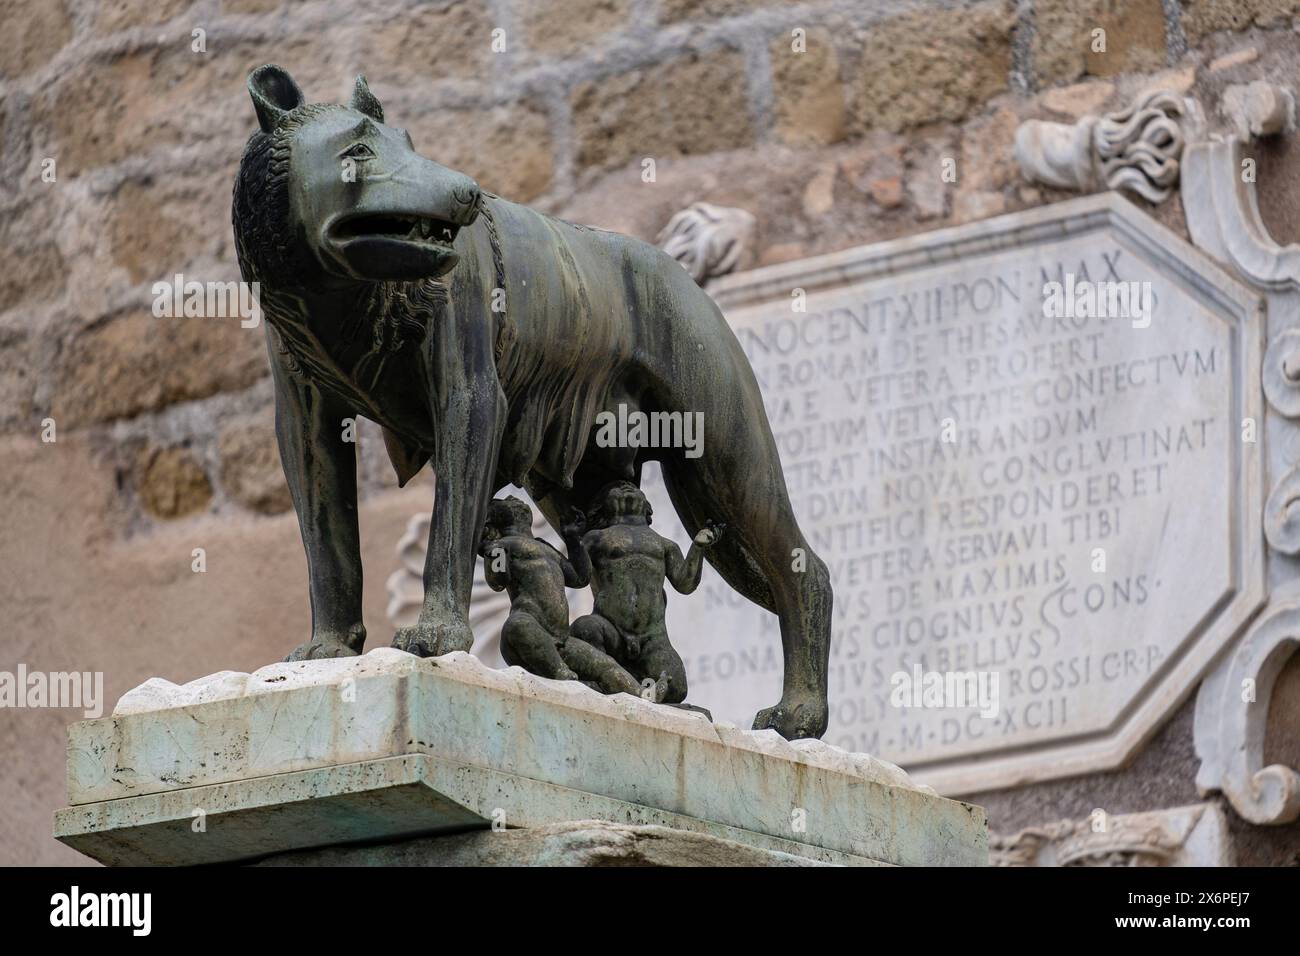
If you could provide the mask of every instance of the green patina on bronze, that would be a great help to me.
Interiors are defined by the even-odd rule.
[[[563,222],[483,192],[472,179],[418,155],[404,130],[385,124],[382,107],[359,77],[350,106],[308,104],[292,78],[277,66],[263,66],[248,78],[259,123],[245,150],[235,185],[233,221],[243,279],[259,282],[276,392],[276,431],[309,562],[313,633],[293,658],[357,654],[364,644],[354,444],[343,440],[345,419],[361,415],[382,425],[390,456],[402,483],[431,459],[437,483],[419,623],[398,630],[393,646],[427,656],[470,648],[467,610],[481,533],[494,492],[512,482],[528,489],[554,527],[615,480],[639,481],[643,462],[658,459],[675,509],[692,536],[712,520],[728,527],[707,558],[733,588],[779,616],[784,656],[783,698],[754,721],[790,737],[820,736],[826,728],[831,596],[828,572],[797,528],[757,383],[739,344],[714,303],[675,261],[648,244],[621,235]],[[592,436],[596,415],[624,411],[702,413],[708,436],[699,458],[673,448],[603,447]]]

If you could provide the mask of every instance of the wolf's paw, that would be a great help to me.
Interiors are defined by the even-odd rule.
[[[819,738],[825,733],[828,723],[828,707],[826,699],[810,695],[797,697],[785,697],[776,705],[759,712],[753,724],[753,730],[774,729],[785,739]]]
[[[433,623],[419,622],[413,625],[401,627],[396,630],[392,646],[420,657],[435,657],[455,651],[470,651],[474,639],[472,631],[467,623],[461,622]]]
[[[319,659],[359,656],[366,636],[362,630],[359,641],[354,633],[346,637],[318,636],[296,648],[284,659],[289,662]]]
[[[655,683],[648,697],[656,703],[663,703],[667,698],[673,687],[672,682],[667,674],[662,674],[659,679]],[[643,695],[647,691],[643,688]]]

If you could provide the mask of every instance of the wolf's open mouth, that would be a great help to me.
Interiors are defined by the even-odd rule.
[[[436,218],[404,214],[378,214],[352,217],[339,224],[334,231],[335,237],[342,241],[358,238],[388,238],[408,241],[452,245],[459,228],[456,224]]]

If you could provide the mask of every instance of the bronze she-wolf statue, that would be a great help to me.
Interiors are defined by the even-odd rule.
[[[759,388],[741,347],[715,304],[677,262],[653,247],[629,237],[559,221],[482,191],[472,179],[420,156],[405,130],[385,124],[382,107],[360,76],[349,106],[308,104],[288,72],[270,64],[253,71],[248,82],[259,125],[244,150],[234,190],[233,225],[244,280],[258,283],[276,389],[276,433],[310,566],[312,638],[292,653],[294,659],[359,654],[365,641],[358,531],[355,445],[345,439],[344,420],[361,415],[380,424],[400,483],[432,460],[436,490],[419,623],[398,630],[393,646],[427,657],[471,648],[467,614],[475,562],[489,501],[509,482],[527,489],[554,527],[613,480],[639,483],[643,462],[658,459],[675,509],[692,536],[712,520],[728,527],[707,558],[733,588],[779,617],[784,656],[784,687],[781,702],[760,712],[753,724],[795,739],[825,733],[832,597],[827,569],[809,547],[794,518]],[[707,436],[702,455],[664,447],[610,447],[593,433],[598,413],[702,413]]]

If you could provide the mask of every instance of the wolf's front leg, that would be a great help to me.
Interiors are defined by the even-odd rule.
[[[473,361],[474,349],[463,350],[453,341],[442,354],[456,368],[446,369],[435,402],[440,408],[439,439],[433,462],[436,478],[436,493],[424,573],[425,600],[417,623],[397,630],[392,646],[422,656],[436,656],[450,652],[470,650],[474,637],[468,622],[468,610],[477,553],[488,505],[495,491],[495,473],[501,433],[505,420],[505,402],[488,352],[485,363]]]
[[[343,421],[356,413],[327,392],[294,378],[283,366],[280,357],[272,349],[271,362],[275,387],[276,431],[283,469],[297,515],[309,567],[312,631],[311,640],[294,649],[288,660],[360,655],[367,634],[362,620],[362,574],[358,525],[355,444],[343,440]]]

